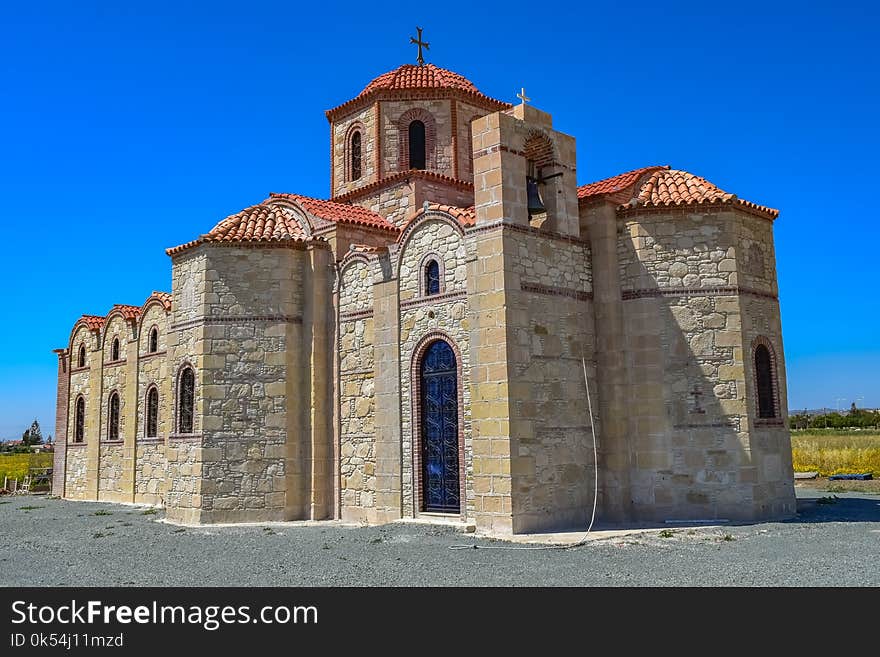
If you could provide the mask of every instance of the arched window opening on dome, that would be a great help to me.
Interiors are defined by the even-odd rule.
[[[425,265],[424,270],[424,285],[425,295],[428,296],[439,294],[441,290],[440,287],[440,269],[438,261],[434,259],[430,259]]]
[[[114,338],[112,343],[111,350],[111,361],[115,361],[119,360],[120,356],[120,347],[118,338]]]
[[[150,331],[149,338],[148,353],[156,353],[158,350],[158,330],[155,326]]]
[[[78,367],[86,367],[86,349],[84,345],[80,345],[79,349],[78,358]]]
[[[419,120],[414,120],[409,124],[408,131],[409,155],[409,169],[426,169],[426,137],[425,124]]]
[[[178,412],[178,433],[183,434],[191,434],[193,430],[194,404],[194,391],[195,381],[194,372],[191,367],[185,367],[180,374],[178,384],[178,395],[179,399]]]
[[[757,388],[758,418],[773,418],[777,417],[775,381],[774,369],[775,365],[773,358],[767,346],[761,343],[755,348],[754,359]]]
[[[84,442],[84,430],[85,408],[85,399],[81,396],[77,398],[75,405],[74,441],[76,443],[80,443]]]
[[[119,440],[119,397],[118,393],[114,391],[111,395],[109,399],[108,426],[108,440]]]
[[[351,164],[350,173],[350,179],[354,182],[362,177],[362,158],[361,151],[362,141],[361,132],[358,130],[351,135],[350,144],[350,160]]]
[[[158,414],[159,398],[157,386],[151,386],[147,393],[146,408],[146,437],[153,438],[158,436]]]

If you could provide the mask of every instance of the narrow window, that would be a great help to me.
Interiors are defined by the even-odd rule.
[[[774,401],[775,397],[774,384],[772,373],[772,369],[773,365],[770,353],[767,347],[762,344],[757,347],[755,351],[755,364],[757,384],[758,402],[758,418],[772,418],[776,417],[775,406]]]
[[[85,367],[86,363],[86,350],[84,345],[81,345],[79,349],[78,362],[78,367]]]
[[[115,361],[119,360],[119,342],[118,338],[114,338],[111,349],[111,361]]]
[[[193,432],[194,392],[194,388],[195,382],[193,369],[187,366],[181,373],[179,383],[179,417],[178,432],[182,434],[188,434]]]
[[[75,443],[82,443],[84,440],[84,428],[85,406],[85,402],[83,397],[79,397],[76,402],[75,407],[75,417],[74,440]]]
[[[425,294],[429,296],[439,294],[440,292],[440,284],[439,263],[434,259],[428,261],[425,267]]]
[[[158,406],[159,400],[157,388],[155,386],[150,388],[147,394],[146,415],[146,437],[157,437],[158,433]]]
[[[358,180],[361,176],[362,172],[361,159],[361,135],[360,131],[355,131],[351,138],[350,147],[351,169],[351,180],[354,181]]]
[[[109,440],[119,440],[119,393],[113,392],[110,397],[109,402],[108,435]]]
[[[416,120],[410,123],[408,128],[409,146],[409,169],[426,169],[426,148],[425,125],[422,121]]]
[[[149,337],[149,348],[148,346],[149,353],[154,353],[158,351],[158,329],[154,327],[151,329]]]

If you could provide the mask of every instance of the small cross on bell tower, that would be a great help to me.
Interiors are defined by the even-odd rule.
[[[416,27],[418,36],[417,38],[410,37],[410,44],[417,44],[418,48],[418,52],[417,59],[419,67],[424,65],[424,60],[422,50],[422,48],[429,49],[429,43],[422,41],[422,27]]]

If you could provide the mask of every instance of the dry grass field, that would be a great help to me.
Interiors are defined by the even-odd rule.
[[[20,482],[28,472],[29,468],[51,467],[53,463],[53,454],[44,452],[28,454],[27,453],[7,454],[0,454],[0,486],[2,486],[5,477],[18,480]]]

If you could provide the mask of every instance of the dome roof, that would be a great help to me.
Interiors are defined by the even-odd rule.
[[[378,76],[367,85],[358,97],[379,89],[457,89],[474,93],[480,92],[472,82],[460,74],[429,64],[422,66],[406,64],[394,70]]]
[[[350,110],[378,94],[388,94],[393,96],[404,95],[408,92],[442,91],[461,94],[477,104],[493,111],[508,109],[512,105],[491,98],[482,94],[472,82],[458,73],[429,64],[422,65],[405,64],[375,78],[354,98],[326,112],[330,121],[344,110]]]

